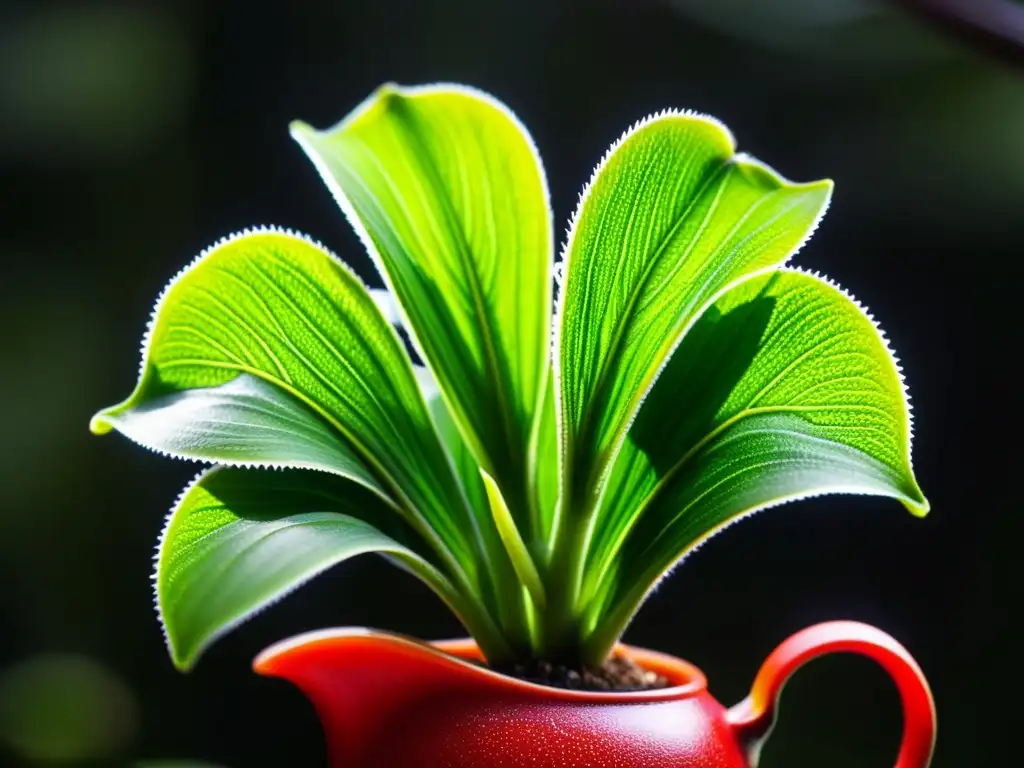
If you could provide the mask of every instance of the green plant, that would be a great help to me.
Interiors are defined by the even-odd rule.
[[[706,115],[667,111],[638,122],[609,149],[580,198],[556,269],[546,180],[533,142],[508,109],[485,94],[455,85],[408,88],[387,85],[327,132],[296,123],[291,128],[378,266],[388,290],[371,291],[321,245],[284,230],[258,228],[219,241],[173,279],[160,298],[145,338],[140,379],[129,399],[94,416],[94,432],[118,431],[145,447],[170,455],[214,463],[185,490],[166,522],[155,571],[157,603],[174,662],[188,668],[211,641],[326,568],[362,552],[379,552],[425,581],[456,613],[493,663],[534,656],[572,663],[600,663],[657,581],[681,558],[725,525],[759,509],[819,493],[862,493],[894,497],[919,516],[929,509],[910,468],[910,414],[898,366],[870,316],[829,281],[784,265],[810,236],[830,202],[831,181],[795,184],[736,150],[729,130]],[[400,330],[427,366],[413,365]]]

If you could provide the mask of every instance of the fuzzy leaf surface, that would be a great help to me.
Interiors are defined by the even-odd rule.
[[[149,449],[179,457],[230,465],[312,469],[330,472],[355,480],[386,498],[387,494],[340,434],[308,407],[284,390],[251,374],[243,373],[220,386],[181,390],[147,400],[136,407],[102,415],[102,429],[112,428]]]
[[[336,127],[321,132],[301,123],[293,123],[292,134],[306,151],[367,246],[398,299],[417,344],[434,373],[453,416],[479,463],[498,481],[517,518],[523,519],[527,504],[527,450],[548,361],[551,302],[552,235],[546,180],[531,139],[509,110],[487,95],[461,87],[402,88],[384,85]]]
[[[426,559],[367,521],[398,522],[380,498],[348,481],[317,473],[287,470],[276,472],[218,467],[206,472],[189,488],[171,513],[159,550],[156,575],[157,604],[173,660],[181,668],[190,668],[205,648],[223,634],[335,564],[363,553],[378,552],[393,556],[443,596],[453,591],[444,576]]]
[[[181,405],[224,394],[223,387],[245,373],[281,391],[334,429],[389,495],[407,511],[420,534],[451,555],[470,573],[477,565],[472,542],[473,520],[432,424],[408,358],[397,336],[359,280],[323,248],[298,236],[276,231],[260,231],[229,239],[210,249],[173,281],[159,302],[144,353],[143,371],[135,391],[126,401],[94,416],[93,427],[100,432],[132,424],[127,436],[169,453],[182,446],[160,440],[175,437],[175,431],[164,428],[172,415],[196,415],[196,409]],[[308,432],[282,430],[278,456],[308,452]],[[192,449],[191,456],[215,461],[223,458],[224,433],[218,438],[207,436],[208,455]],[[207,422],[193,428],[236,429]],[[181,395],[202,388],[221,388],[212,393]]]
[[[720,291],[743,276],[783,264],[810,234],[828,204],[831,181],[795,185],[756,161],[734,153],[733,137],[714,119],[688,114],[664,114],[641,123],[610,150],[581,199],[566,247],[566,268],[557,350],[566,497],[574,509],[591,509],[610,463],[637,409],[686,327]]]
[[[855,493],[892,497],[921,517],[929,507],[916,482],[910,462],[910,416],[899,370],[874,322],[843,292],[814,275],[785,270],[747,279],[726,292],[694,323],[645,401],[621,449],[608,484],[589,565],[591,583],[622,621],[631,614],[655,581],[682,556],[737,517],[787,500],[826,493]]]

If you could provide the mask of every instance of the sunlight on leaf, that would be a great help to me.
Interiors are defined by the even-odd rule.
[[[563,484],[561,525],[579,529],[571,535],[587,546],[604,477],[637,409],[685,329],[720,291],[741,277],[781,265],[802,245],[819,221],[829,201],[832,183],[792,184],[759,162],[734,153],[733,137],[720,123],[702,115],[668,112],[642,121],[610,149],[581,198],[565,248],[566,272],[556,328]],[[570,547],[578,559],[568,578],[580,579],[579,545]]]
[[[296,122],[291,131],[316,166],[401,302],[417,344],[436,376],[452,414],[478,461],[498,482],[519,524],[528,525],[527,467],[529,439],[541,398],[548,356],[551,296],[552,232],[545,177],[531,138],[509,110],[487,95],[461,86],[400,87],[386,84],[335,127],[321,132]]]
[[[297,121],[290,127],[371,255],[387,286],[369,290],[329,252],[303,237],[277,230],[248,231],[214,245],[172,281],[159,300],[144,343],[141,377],[129,399],[94,416],[94,432],[117,430],[141,445],[172,456],[220,464],[188,488],[167,522],[156,577],[159,608],[175,663],[185,669],[217,637],[338,561],[376,551],[426,581],[462,620],[492,664],[538,659],[600,665],[654,585],[683,557],[730,523],[761,509],[823,493],[855,493],[895,498],[920,517],[929,509],[911,468],[909,405],[898,366],[874,321],[838,287],[785,265],[812,234],[830,202],[832,182],[794,183],[742,153],[722,123],[696,113],[665,111],[640,121],[609,149],[582,193],[555,271],[546,179],[531,139],[512,112],[488,95],[460,86],[402,87],[385,84],[336,126],[321,132]]]
[[[617,460],[604,501],[600,529],[588,568],[589,584],[611,601],[613,588],[621,601],[619,621],[630,615],[658,577],[679,558],[737,516],[792,499],[825,493],[854,493],[887,496],[900,500],[913,514],[924,515],[929,507],[913,476],[910,461],[910,423],[901,374],[871,318],[839,290],[813,274],[783,271],[748,279],[724,294],[689,331],[642,407]],[[614,624],[605,630],[609,637],[622,628]]]
[[[173,660],[182,669],[190,668],[205,648],[223,634],[326,569],[346,559],[372,551],[393,555],[441,595],[450,596],[454,590],[445,577],[424,557],[379,529],[384,524],[413,541],[412,531],[403,531],[377,497],[339,478],[301,471],[256,472],[220,467],[204,473],[185,493],[170,515],[160,546],[156,574],[157,604]]]
[[[356,480],[385,498],[390,498],[338,432],[299,400],[271,383],[247,373],[243,373],[224,384],[213,387],[183,390],[150,399],[131,409],[106,413],[98,419],[97,428],[106,432],[111,427],[147,448],[175,456],[232,465],[314,469],[331,472]]]
[[[339,434],[330,444],[329,466],[375,487],[356,462],[343,458],[348,446],[377,481],[408,512],[419,533],[471,573],[476,570],[472,529],[464,499],[439,444],[408,360],[399,340],[361,283],[322,247],[293,234],[277,231],[257,231],[236,236],[214,246],[173,280],[158,304],[144,350],[143,371],[135,391],[126,401],[94,416],[93,429],[100,432],[123,427],[141,443],[167,452],[214,461],[227,459],[292,467],[305,452],[322,453],[326,433],[312,425],[314,414]],[[250,445],[234,442],[239,414],[237,394],[247,385],[234,382],[242,373],[264,380],[258,391],[264,420]],[[205,419],[216,431],[197,441],[189,426],[176,420],[187,417]],[[223,405],[226,385],[231,411],[228,421],[209,411],[218,397]],[[300,419],[301,430],[284,427],[280,419]],[[272,420],[266,414],[271,391],[275,391]],[[313,434],[318,444],[299,448]],[[203,394],[202,388],[221,388]]]

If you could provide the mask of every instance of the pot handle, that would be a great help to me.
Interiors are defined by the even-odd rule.
[[[727,718],[741,742],[748,746],[751,765],[756,767],[761,747],[770,733],[782,688],[793,673],[812,659],[829,653],[851,652],[864,655],[879,663],[896,682],[902,701],[904,720],[904,731],[896,768],[928,768],[933,755],[936,735],[936,714],[932,694],[922,671],[906,649],[889,635],[871,626],[852,621],[835,621],[809,627],[788,638],[765,661],[757,675],[748,698],[728,711]]]

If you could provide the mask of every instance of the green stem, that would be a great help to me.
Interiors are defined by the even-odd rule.
[[[416,557],[406,557],[400,554],[384,554],[385,558],[393,564],[419,578],[438,596],[460,621],[477,643],[485,657],[492,663],[502,663],[515,660],[516,654],[486,608],[471,590],[467,591],[468,579],[461,571],[453,572],[450,577],[434,566]]]
[[[583,551],[580,540],[582,532],[578,526],[573,525],[566,510],[562,510],[554,540],[552,558],[546,581],[548,589],[546,604],[541,616],[541,654],[551,661],[578,662],[579,623],[578,598],[579,590],[578,579],[574,576],[581,571]]]
[[[642,581],[645,585],[642,590],[633,589],[626,597],[619,599],[611,613],[602,618],[596,628],[583,641],[581,651],[584,662],[588,664],[601,664],[609,655],[631,621],[650,586],[646,579]]]
[[[514,662],[520,654],[506,639],[506,634],[497,626],[488,612],[471,599],[464,599],[460,595],[453,600],[442,596],[473,638],[490,665],[501,665]]]
[[[528,655],[531,643],[525,603],[523,597],[522,588],[509,563],[503,570],[507,572],[504,578],[495,578],[498,597],[498,624],[507,645],[512,648],[517,660]],[[495,554],[497,558],[507,559],[503,551]]]
[[[530,553],[526,546],[515,520],[506,503],[501,490],[491,475],[481,468],[480,472],[486,491],[493,521],[520,583],[525,586],[536,605],[543,608],[545,601],[545,590],[538,571]]]
[[[632,583],[625,595],[617,596],[605,591],[602,598],[606,603],[601,610],[602,617],[595,629],[583,641],[582,654],[587,663],[601,663],[609,654],[622,635],[644,600],[658,579],[671,565],[656,560]]]

